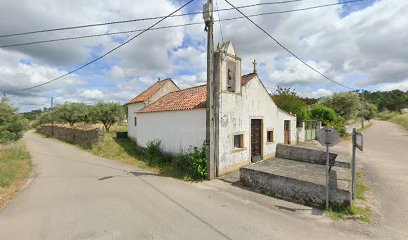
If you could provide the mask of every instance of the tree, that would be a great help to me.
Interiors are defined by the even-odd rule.
[[[325,125],[330,126],[337,130],[342,137],[346,134],[346,131],[344,123],[344,119],[338,116],[334,110],[334,109],[325,106],[319,105],[315,105],[311,110],[311,119],[320,121]]]
[[[373,104],[369,102],[364,101],[362,104],[362,110],[359,115],[359,117],[363,117],[364,119],[369,120],[375,118],[377,113],[377,107]]]
[[[16,140],[22,137],[23,131],[27,129],[28,125],[27,121],[22,119],[20,115],[18,114],[16,109],[11,106],[7,101],[2,101],[0,104],[0,143],[4,143]]]
[[[122,121],[125,117],[125,113],[122,105],[115,103],[111,102],[113,103],[98,102],[97,104],[92,107],[91,113],[92,117],[94,120],[102,122],[104,126],[106,131],[109,132],[110,127],[117,122]]]
[[[308,110],[306,107],[306,103],[299,97],[294,89],[277,86],[277,88],[272,96],[272,98],[276,105],[281,109],[289,113],[291,113],[296,114],[297,118],[297,123],[298,127],[304,120],[307,120],[309,115]]]
[[[336,93],[331,96],[325,97],[323,98],[318,101],[318,105],[321,105],[329,107],[333,109],[340,116],[344,119],[347,120],[352,119],[357,117],[361,109],[360,99],[358,94],[354,92],[343,92],[341,93]]]
[[[69,123],[71,127],[74,126],[75,123],[83,121],[87,121],[89,118],[89,108],[86,104],[82,103],[80,103],[66,102],[66,103],[59,105],[58,105],[54,108],[53,113],[55,117],[61,120]]]

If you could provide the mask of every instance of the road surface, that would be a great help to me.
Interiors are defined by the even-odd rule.
[[[373,239],[370,227],[354,221],[334,222],[321,215],[320,211],[251,192],[218,180],[194,184],[156,175],[128,165],[94,156],[75,147],[55,140],[42,137],[32,132],[27,132],[24,138],[32,155],[35,176],[30,184],[4,209],[0,213],[0,239],[56,239],[60,240],[67,239],[297,239]]]
[[[381,235],[385,239],[408,239],[408,132],[400,126],[393,123],[382,121],[374,121],[373,126],[368,129],[365,133],[364,140],[364,152],[356,152],[360,158],[364,174],[368,182],[368,186],[373,193],[375,209],[380,215],[379,227],[384,229]]]

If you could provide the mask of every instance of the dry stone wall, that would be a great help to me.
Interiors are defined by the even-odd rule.
[[[54,138],[56,138],[66,142],[76,144],[86,148],[90,148],[101,140],[103,133],[99,128],[91,128],[89,129],[54,125]],[[52,132],[52,126],[47,124],[48,125],[41,125],[37,127],[37,132],[51,138]]]

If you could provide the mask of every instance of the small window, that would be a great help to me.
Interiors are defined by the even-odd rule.
[[[137,126],[137,117],[134,117],[134,126]]]
[[[268,131],[267,132],[267,142],[274,142],[274,131],[272,130]]]
[[[243,134],[237,134],[239,135],[234,135],[234,148],[243,148]]]

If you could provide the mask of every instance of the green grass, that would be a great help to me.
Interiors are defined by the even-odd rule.
[[[328,214],[331,219],[335,220],[339,220],[351,217],[357,218],[365,222],[370,222],[371,214],[371,209],[366,207],[361,207],[357,204],[360,203],[366,199],[365,194],[365,193],[368,188],[365,184],[361,171],[357,171],[356,174],[356,193],[355,198],[358,199],[354,201],[351,207],[347,208],[343,207],[339,208],[333,208],[329,209]]]
[[[368,188],[365,184],[363,179],[363,175],[362,175],[361,171],[357,171],[356,174],[356,189],[355,198],[361,200],[365,200],[365,193]]]
[[[185,154],[180,154],[177,156],[170,156],[162,154],[158,150],[153,152],[145,151],[137,147],[136,143],[130,139],[116,139],[116,131],[126,131],[128,126],[113,126],[109,133],[105,133],[102,141],[92,147],[92,149],[83,149],[90,152],[95,155],[113,160],[119,161],[125,163],[157,173],[168,176],[185,180],[190,180],[198,178],[196,177],[189,167],[191,160],[187,159]]]
[[[13,142],[8,144],[0,145],[0,188],[6,188],[10,186],[20,179],[27,177],[31,170],[31,158],[29,153],[26,149],[24,145],[21,141],[16,141],[18,142]]]
[[[339,220],[351,217],[357,218],[365,222],[369,223],[370,221],[371,215],[371,211],[369,208],[359,207],[354,204],[352,204],[352,206],[348,208],[333,208],[328,211],[328,214],[330,218],[336,221]]]
[[[377,119],[382,120],[388,120],[399,115],[399,113],[395,112],[388,111],[384,111],[377,114]]]
[[[406,129],[408,130],[408,113],[403,113],[405,114],[400,114],[396,115],[391,118],[390,117],[390,121],[396,123],[400,125]]]

